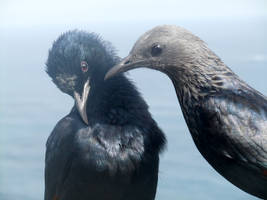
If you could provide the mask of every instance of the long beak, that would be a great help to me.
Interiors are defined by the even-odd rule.
[[[120,63],[119,63],[110,69],[105,76],[104,80],[105,79],[106,80],[112,77],[117,74],[124,72],[128,70],[132,64],[131,59],[130,61],[130,56],[125,57]]]
[[[78,92],[74,91],[74,96],[76,104],[76,106],[78,110],[80,115],[84,122],[88,125],[88,120],[86,108],[87,104],[88,94],[89,96],[90,87],[89,82],[90,84],[89,78],[84,85],[83,92],[82,91],[82,96],[80,96],[80,94]]]
[[[134,56],[128,55],[130,56],[125,57],[121,62],[110,69],[105,76],[104,80],[105,79],[106,80],[116,75],[117,74],[128,71],[128,70],[140,67],[146,67],[147,63],[147,61],[146,61],[141,58],[137,58]]]

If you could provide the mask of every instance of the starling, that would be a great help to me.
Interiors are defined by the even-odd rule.
[[[167,75],[173,83],[186,122],[195,144],[202,155],[214,169],[234,185],[247,192],[260,198],[267,199],[267,98],[259,92],[254,89],[242,80],[229,68],[223,63],[219,57],[212,52],[202,40],[188,31],[180,27],[168,25],[164,25],[156,27],[142,35],[135,44],[129,55],[107,73],[105,78],[108,79],[114,75],[134,68],[145,67],[161,71]]]

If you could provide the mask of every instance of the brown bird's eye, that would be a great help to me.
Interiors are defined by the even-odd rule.
[[[88,63],[85,61],[81,61],[81,69],[83,72],[87,72],[88,70]]]
[[[162,50],[162,49],[160,45],[161,44],[156,44],[152,46],[151,53],[152,56],[157,56],[161,54]]]

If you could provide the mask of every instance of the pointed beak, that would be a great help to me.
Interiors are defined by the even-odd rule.
[[[109,70],[105,76],[104,80],[105,79],[106,80],[116,75],[117,74],[124,72],[130,69],[131,65],[131,60],[130,56],[125,57],[120,63],[119,63]]]
[[[76,106],[81,117],[84,122],[88,125],[88,120],[86,108],[87,104],[87,101],[90,89],[90,84],[89,86],[90,81],[89,79],[85,82],[83,90],[81,97],[80,94],[78,92],[74,91],[74,97]]]
[[[139,58],[139,59],[134,56],[130,55],[126,57],[125,57],[122,61],[110,69],[105,76],[104,80],[105,79],[106,80],[116,75],[117,74],[128,71],[129,70],[140,67],[145,67],[146,63],[145,60]]]

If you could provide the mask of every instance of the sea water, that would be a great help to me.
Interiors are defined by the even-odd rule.
[[[34,200],[43,199],[44,187],[44,169],[45,147],[46,140],[56,123],[69,112],[73,104],[73,99],[58,90],[45,72],[45,62],[52,43],[62,32],[75,28],[100,33],[104,39],[109,40],[118,50],[118,54],[122,57],[126,56],[134,43],[141,34],[156,25],[165,23],[180,25],[190,30],[203,39],[216,54],[243,79],[263,94],[267,95],[267,39],[266,20],[258,19],[256,20],[216,21],[211,20],[203,21],[160,21],[105,24],[90,24],[51,26],[43,26],[24,28],[12,28],[1,30],[0,37],[0,152],[0,200]],[[187,200],[223,200],[228,199],[241,200],[248,199],[252,200],[256,198],[242,191],[227,181],[212,168],[199,153],[193,142],[182,115],[171,81],[162,73],[147,69],[138,69],[130,72],[127,76],[133,80],[149,105],[151,113],[167,136],[169,146],[161,156],[157,200],[172,200],[176,199]]]

